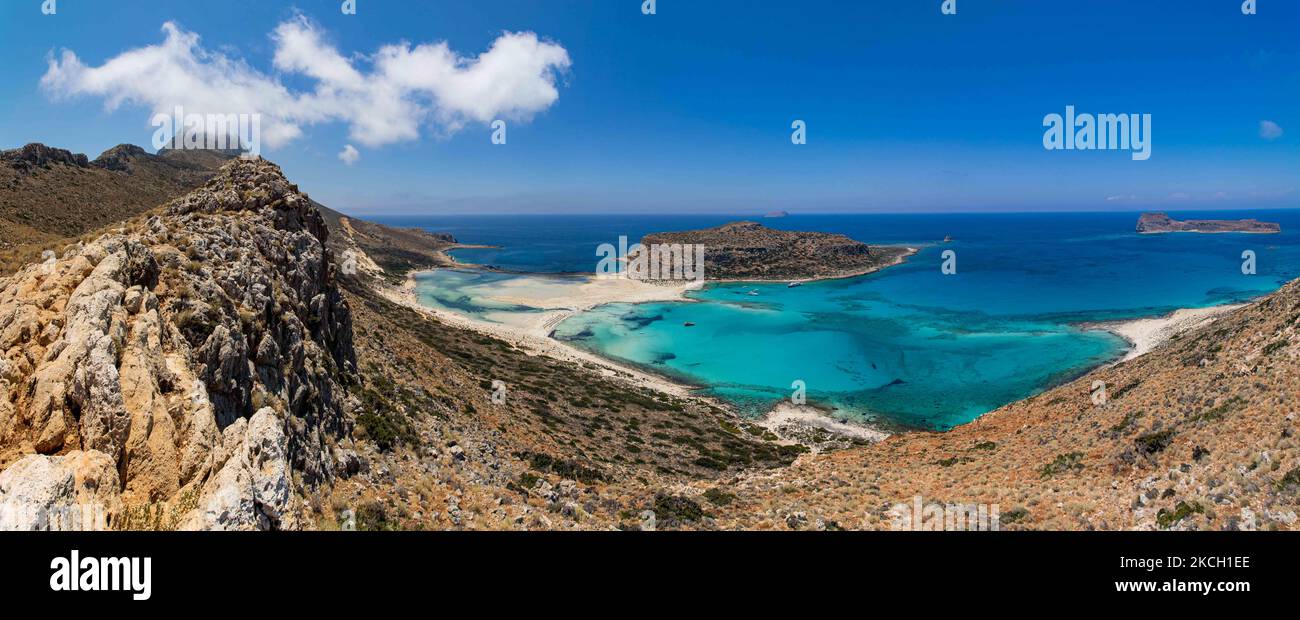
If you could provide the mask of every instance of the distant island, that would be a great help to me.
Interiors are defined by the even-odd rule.
[[[1255,219],[1227,220],[1176,220],[1161,211],[1141,214],[1136,229],[1138,233],[1149,234],[1177,232],[1210,233],[1245,233],[1268,234],[1281,232],[1280,224],[1260,221]]]
[[[789,216],[788,212],[781,210],[767,212],[764,217],[769,218],[781,218]]]
[[[840,278],[865,274],[900,263],[916,250],[899,246],[870,246],[840,234],[775,230],[753,221],[742,221],[702,230],[660,233],[645,236],[641,242],[648,247],[653,244],[700,244],[706,247],[705,276],[708,280],[795,281]]]

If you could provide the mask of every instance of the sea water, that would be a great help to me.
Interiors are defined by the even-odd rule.
[[[1300,275],[1300,214],[1292,211],[1170,213],[1177,218],[1255,218],[1282,223],[1283,234],[1136,234],[1137,213],[906,215],[810,215],[761,220],[773,228],[838,232],[865,242],[909,245],[921,249],[905,263],[867,276],[788,287],[785,283],[713,283],[684,302],[606,305],[570,318],[556,328],[555,337],[605,356],[689,382],[756,415],[803,387],[809,402],[833,407],[840,417],[909,428],[946,429],[1067,380],[1122,355],[1127,343],[1107,332],[1078,327],[1081,323],[1160,315],[1177,309],[1244,301],[1267,293]],[[583,216],[391,218],[390,223],[450,232],[463,242],[498,245],[493,249],[456,251],[459,260],[521,272],[556,274],[590,273],[595,269],[597,245],[655,232],[699,228],[742,219],[734,216]],[[424,302],[492,321],[539,309],[490,301],[498,287],[564,285],[571,276],[538,276],[470,270],[443,270],[421,278],[418,289]],[[940,269],[946,251],[954,252],[957,273],[945,276]],[[1242,273],[1243,252],[1256,255],[1256,274]]]

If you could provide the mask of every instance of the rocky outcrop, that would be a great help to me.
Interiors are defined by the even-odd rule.
[[[296,526],[288,512],[291,498],[291,480],[286,436],[283,430],[284,423],[271,408],[263,408],[246,422],[242,418],[226,428],[212,463],[215,474],[199,500],[198,509],[190,513],[182,527],[186,529],[219,530],[263,530]]]
[[[203,187],[167,205],[162,213],[122,233],[107,234],[0,281],[0,469],[32,455],[59,455],[81,450],[104,455],[116,470],[121,501],[128,507],[165,503],[175,509],[183,498],[198,498],[198,506],[184,508],[176,519],[187,526],[242,529],[292,526],[287,514],[292,469],[306,487],[329,481],[333,477],[332,443],[352,427],[345,405],[346,387],[355,373],[350,310],[335,284],[326,226],[310,201],[268,161],[231,161]]]
[[[21,172],[28,172],[36,168],[46,168],[58,164],[82,168],[89,167],[89,162],[84,154],[74,154],[67,150],[49,147],[38,143],[31,143],[17,149],[0,151],[0,161]]]
[[[1142,213],[1137,224],[1136,231],[1143,234],[1179,232],[1214,233],[1281,233],[1280,224],[1260,221],[1255,219],[1227,220],[1176,220],[1162,212]]]
[[[0,531],[77,530],[98,530],[110,527],[113,519],[121,510],[119,494],[119,477],[113,460],[101,452],[75,451],[63,456],[29,455],[0,473]]]
[[[91,165],[115,171],[124,171],[129,170],[131,162],[142,159],[147,159],[154,157],[138,146],[126,144],[120,144],[106,151],[93,161]]]

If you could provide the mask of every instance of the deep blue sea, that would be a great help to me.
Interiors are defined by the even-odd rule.
[[[1078,323],[1159,315],[1178,309],[1249,300],[1300,276],[1300,211],[1170,212],[1176,218],[1255,218],[1282,223],[1282,234],[1135,234],[1136,213],[881,215],[800,215],[760,220],[773,228],[837,232],[871,244],[907,244],[922,250],[904,264],[867,276],[788,288],[783,284],[713,284],[692,296],[696,303],[611,304],[567,320],[556,329],[556,337],[599,353],[693,383],[756,414],[790,395],[797,380],[805,384],[810,401],[836,408],[839,416],[915,428],[947,429],[1120,357],[1127,344],[1107,332],[1079,329]],[[647,233],[714,226],[743,218],[735,216],[451,216],[377,219],[386,223],[452,233],[463,243],[497,245],[500,249],[456,251],[459,260],[521,272],[592,273],[597,265],[596,247],[625,235],[634,243]],[[471,314],[486,310],[470,292],[516,276],[448,271],[421,280],[420,292],[428,302]],[[957,275],[940,273],[942,251],[956,251]],[[1242,274],[1243,251],[1256,254],[1257,274]]]

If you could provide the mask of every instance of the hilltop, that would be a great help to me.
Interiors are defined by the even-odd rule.
[[[200,186],[234,155],[230,153],[207,151],[166,151],[154,156],[136,145],[117,145],[93,160],[66,150],[33,143],[20,148],[0,152],[0,274],[10,273],[23,264],[37,260],[43,251],[63,241],[143,213]]]
[[[71,245],[51,262],[29,265],[0,283],[0,388],[8,397],[0,402],[0,499],[12,527],[38,527],[51,511],[94,495],[118,527],[164,526],[225,529],[301,527],[299,497],[291,488],[328,485],[336,469],[327,443],[352,427],[343,401],[357,374],[349,309],[333,279],[324,222],[306,198],[268,162],[234,161],[197,190],[164,206],[158,213],[86,242]]]

